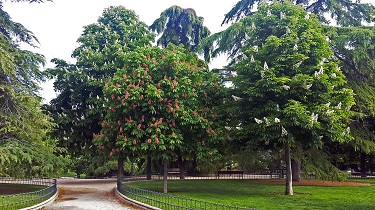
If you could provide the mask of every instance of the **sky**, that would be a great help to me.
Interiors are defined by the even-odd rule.
[[[95,23],[106,7],[122,5],[129,9],[134,10],[139,17],[139,19],[149,25],[160,16],[161,12],[175,4],[183,8],[192,8],[196,11],[197,15],[204,17],[204,25],[208,27],[212,34],[224,30],[228,25],[221,26],[224,16],[239,0],[53,0],[53,2],[37,3],[12,3],[8,1],[3,2],[3,10],[9,13],[13,21],[20,23],[35,34],[39,41],[39,48],[31,48],[25,45],[25,48],[44,55],[48,63],[43,69],[54,67],[49,61],[54,58],[59,58],[74,63],[74,61],[71,57],[73,50],[78,46],[76,41],[83,32],[83,27],[90,24]],[[53,89],[53,81],[51,80],[41,84],[42,90],[40,93],[46,103],[57,96]],[[216,59],[211,61],[210,68],[219,68],[227,64],[225,57],[221,56]],[[374,4],[375,0],[362,0],[361,3],[370,3]]]
[[[225,29],[228,25],[220,26],[225,14],[236,4],[238,0],[227,0],[223,1],[213,0],[119,0],[53,0],[53,2],[37,3],[12,3],[6,0],[3,4],[3,10],[9,13],[13,21],[20,23],[35,34],[39,41],[38,48],[32,48],[27,46],[23,46],[24,48],[41,54],[45,56],[47,63],[44,69],[54,67],[49,61],[54,58],[59,58],[74,63],[74,61],[71,57],[72,52],[78,45],[76,41],[83,32],[83,27],[92,23],[95,23],[106,7],[122,5],[129,9],[134,10],[139,17],[139,19],[149,25],[160,16],[161,12],[175,4],[183,8],[192,8],[196,11],[197,15],[204,17],[204,25],[213,33],[221,31]],[[53,89],[53,80],[41,84],[43,89],[40,93],[46,103],[57,96]],[[226,64],[226,59],[222,57],[212,61],[210,67],[215,68],[221,67]]]

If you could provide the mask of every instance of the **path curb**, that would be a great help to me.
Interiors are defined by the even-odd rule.
[[[56,199],[58,195],[58,191],[56,190],[55,194],[52,196],[47,200],[43,202],[30,207],[24,208],[20,210],[35,210],[40,209],[45,206],[49,205]]]
[[[118,190],[116,186],[115,191],[115,193],[116,197],[127,203],[137,207],[140,209],[147,210],[162,210],[162,209],[143,203],[140,202],[132,199],[124,195],[120,192]]]

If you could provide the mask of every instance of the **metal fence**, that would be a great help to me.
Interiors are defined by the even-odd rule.
[[[254,209],[256,208],[251,208],[232,206],[210,202],[181,197],[138,188],[133,187],[126,184],[126,182],[137,181],[145,181],[148,177],[145,175],[139,175],[135,176],[125,176],[123,180],[123,184],[117,189],[124,195],[139,202],[163,209],[205,209],[215,210],[222,209],[220,210],[229,209],[237,209],[241,210],[250,209]],[[275,170],[259,172],[238,174],[211,174],[196,176],[185,176],[185,179],[203,179],[207,180],[214,179],[285,179],[286,170],[280,169]],[[151,180],[163,180],[163,175],[159,174],[154,174],[151,176]],[[172,175],[168,174],[168,180],[175,180],[180,179],[180,175],[176,174]],[[315,179],[316,177],[312,174],[302,174],[302,179]],[[348,174],[351,178],[356,177],[352,174]]]
[[[46,188],[32,192],[22,193],[7,195],[1,195],[0,209],[18,209],[28,207],[43,202],[51,197],[57,192],[57,188],[56,179],[16,179],[6,177],[8,178],[0,178],[0,184],[12,184],[33,185],[46,186]]]
[[[146,175],[139,175],[135,176],[125,176],[123,180],[124,184],[119,187],[119,192],[126,196],[139,202],[163,209],[198,209],[207,210],[205,209],[214,210],[227,210],[236,209],[240,210],[255,209],[253,208],[233,206],[199,200],[166,194],[148,190],[136,188],[128,185],[127,186],[126,182],[134,181],[138,181],[147,180]],[[206,179],[204,180],[217,179],[274,179],[285,178],[285,170],[271,170],[273,171],[256,172],[252,173],[234,174],[218,174],[192,175],[185,176],[185,179],[193,180]],[[175,180],[180,179],[180,175],[177,173],[172,175],[168,173],[168,180]],[[151,180],[163,180],[163,174],[154,174],[151,176]]]
[[[250,208],[234,206],[210,202],[188,198],[183,197],[179,196],[175,196],[163,193],[155,192],[153,191],[136,188],[125,184],[120,187],[119,190],[121,193],[130,198],[138,201],[164,210],[177,209],[185,209],[192,210],[190,209],[213,210],[245,210],[256,209],[254,208]]]
[[[186,174],[185,179],[202,179],[206,180],[211,179],[276,179],[285,178],[285,170],[271,170],[273,171],[255,172],[251,173],[235,174],[209,174],[191,175],[187,175]],[[147,175],[132,175],[130,176],[126,176],[124,177],[124,181],[142,180],[146,180]],[[177,173],[172,175],[168,173],[168,180],[175,180],[180,179],[180,175],[181,174]],[[161,174],[152,174],[151,176],[151,180],[163,180],[163,175]],[[314,178],[310,175],[306,176],[305,174],[304,178]]]

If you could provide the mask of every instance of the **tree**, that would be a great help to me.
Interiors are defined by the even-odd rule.
[[[347,76],[350,86],[356,94],[356,102],[359,106],[355,106],[353,110],[357,113],[353,119],[351,127],[355,141],[352,142],[353,147],[344,153],[350,153],[358,149],[367,154],[373,151],[374,146],[372,132],[373,128],[373,119],[368,109],[374,106],[371,100],[372,85],[365,81],[371,77],[372,61],[368,58],[372,56],[370,40],[372,32],[369,32],[369,28],[359,27],[363,24],[374,23],[374,6],[370,4],[362,4],[358,1],[318,0],[320,1],[298,0],[291,3],[303,5],[306,11],[318,15],[319,21],[328,25],[332,23],[325,18],[329,16],[334,20],[337,25],[344,26],[352,26],[350,27],[327,27],[326,33],[330,38],[331,47],[334,51],[335,55],[343,64],[343,73]],[[231,43],[228,46],[222,45],[212,52],[214,57],[221,52],[225,52],[229,53],[230,57],[234,58],[241,48],[241,41],[244,37],[230,36],[223,36],[219,33],[212,36],[206,41],[204,46],[212,45],[219,40],[225,43]],[[240,0],[226,15],[222,24],[231,22],[232,21],[236,22],[245,16],[251,16],[255,11],[256,6],[267,1]],[[335,152],[327,148],[332,155],[336,154],[339,150]],[[331,148],[338,148],[334,144]],[[339,154],[339,159],[343,156]]]
[[[28,30],[19,23],[13,22],[8,14],[2,10],[2,3],[0,3],[0,65],[0,155],[0,172],[1,176],[16,176],[20,177],[31,176],[48,176],[56,172],[62,162],[57,156],[54,156],[54,141],[47,137],[48,132],[50,132],[54,125],[51,119],[41,106],[41,99],[38,95],[39,88],[38,83],[44,79],[39,66],[44,64],[44,56],[26,50],[22,50],[19,46],[22,42],[33,46],[37,40],[33,33]]]
[[[187,50],[193,52],[197,52],[200,41],[210,35],[209,29],[203,25],[204,17],[197,16],[196,12],[191,8],[184,9],[175,5],[162,12],[159,18],[154,21],[150,28],[152,30],[158,33],[160,37],[157,41],[158,46],[168,46],[169,44],[178,45],[182,45]],[[194,159],[197,157],[192,156],[187,150],[183,151],[175,151],[178,155],[177,160],[180,171],[180,178],[183,179],[185,178],[186,167],[185,168],[186,162],[189,158],[193,162],[198,162]],[[203,50],[206,61],[210,60],[209,59],[209,55],[210,47],[207,47]],[[195,138],[191,136],[189,129],[183,135],[185,139],[188,138]],[[222,98],[218,98],[218,100],[222,101]]]
[[[344,26],[359,26],[363,23],[373,23],[375,16],[375,7],[370,4],[360,4],[358,0],[354,3],[350,0],[320,0],[316,1],[304,0],[286,0],[289,2],[296,4],[302,5],[308,13],[316,14],[320,22],[327,24],[329,23],[324,15],[329,14],[332,19],[335,20],[337,25]],[[240,41],[244,39],[244,33],[236,33],[242,35],[238,37],[233,34],[229,34],[223,35],[221,31],[203,40],[199,49],[211,49],[210,56],[215,57],[221,53],[227,53],[230,58],[234,58],[238,52],[240,52],[243,43]],[[253,15],[256,11],[256,7],[269,2],[264,0],[240,0],[231,10],[231,11],[226,14],[222,24],[231,22],[232,21],[237,22],[247,16]],[[219,44],[222,42],[227,44]],[[239,29],[242,26],[238,25]]]
[[[237,98],[243,133],[259,143],[274,145],[275,148],[283,145],[286,157],[287,181],[286,194],[293,195],[291,176],[291,160],[290,156],[294,149],[301,148],[305,151],[318,152],[326,142],[345,142],[351,139],[347,122],[351,114],[350,107],[354,104],[353,93],[351,89],[345,87],[345,77],[338,67],[338,63],[332,59],[333,52],[329,49],[329,44],[322,32],[322,27],[315,15],[309,15],[300,7],[287,2],[261,6],[257,13],[234,24],[223,32],[224,36],[228,34],[240,36],[245,33],[246,38],[243,42],[242,54],[235,59],[234,67],[238,74],[233,80],[234,88],[238,90],[239,94]],[[318,175],[322,172],[313,168]]]
[[[102,87],[105,80],[112,77],[116,70],[124,66],[123,57],[128,53],[139,47],[150,46],[155,36],[148,29],[147,25],[139,20],[134,11],[129,10],[122,6],[106,8],[96,23],[85,26],[83,34],[78,40],[79,46],[73,52],[72,57],[77,59],[76,64],[69,64],[62,60],[54,59],[56,67],[48,71],[53,78],[57,79],[54,83],[55,90],[61,93],[57,97],[51,101],[51,110],[60,129],[54,133],[59,137],[60,145],[66,147],[72,157],[77,158],[88,153],[92,153],[97,155],[86,154],[87,157],[98,157],[97,150],[92,145],[92,133],[98,133],[101,129],[100,123],[103,114],[100,108],[102,104],[98,102],[98,98],[103,98]]]
[[[375,149],[374,134],[375,127],[374,120],[375,113],[374,104],[374,85],[373,83],[375,66],[374,49],[373,45],[375,38],[375,27],[367,27],[362,26],[358,27],[326,27],[326,33],[329,36],[331,45],[336,57],[342,61],[343,65],[343,73],[347,76],[349,85],[355,92],[356,105],[352,109],[357,113],[353,118],[351,127],[354,139],[352,146],[355,150],[359,150],[362,154],[361,168],[362,172],[362,176],[366,176],[366,168],[363,159],[366,154],[374,153]],[[350,153],[356,153],[354,150]]]
[[[331,22],[325,18],[328,16],[334,20],[335,20],[337,25],[344,26],[359,26],[363,23],[370,23],[374,22],[375,14],[375,9],[373,5],[369,4],[360,4],[361,0],[353,2],[352,0],[320,0],[316,1],[308,0],[291,0],[289,1],[297,5],[301,5],[305,8],[306,12],[312,13],[317,15],[319,20],[323,23],[327,23]],[[254,8],[266,2],[272,2],[265,0],[241,0],[226,14],[222,24],[227,23],[231,21],[238,21],[245,16],[250,16],[255,13]]]
[[[162,12],[159,18],[154,21],[150,28],[152,30],[162,35],[157,41],[158,46],[168,46],[169,43],[176,45],[182,44],[186,49],[193,52],[197,52],[200,41],[204,38],[208,37],[210,33],[209,29],[203,25],[204,18],[196,15],[196,11],[190,8],[184,9],[175,5]],[[208,56],[209,49],[207,48],[205,51],[205,57]]]
[[[114,77],[106,82],[104,89],[104,105],[106,112],[105,118],[102,122],[102,129],[100,133],[94,134],[96,146],[107,154],[119,156],[151,151],[156,155],[157,153],[164,162],[164,184],[163,191],[166,193],[167,163],[170,158],[175,156],[175,151],[181,151],[188,150],[199,158],[212,158],[217,152],[215,148],[221,131],[217,124],[215,108],[216,103],[213,99],[220,94],[220,87],[216,75],[208,71],[206,64],[198,58],[195,54],[169,44],[166,49],[154,48],[141,48],[129,54],[124,57],[124,67],[118,69]],[[189,139],[185,134],[187,130],[192,134]]]

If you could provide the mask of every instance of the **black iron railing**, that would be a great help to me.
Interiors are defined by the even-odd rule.
[[[56,179],[29,179],[25,180],[21,179],[17,179],[6,177],[8,178],[0,178],[0,184],[12,184],[33,185],[46,186],[46,188],[39,190],[31,192],[14,194],[6,195],[0,195],[1,197],[0,205],[0,209],[4,210],[11,209],[17,209],[24,208],[35,205],[44,201],[51,197],[57,192],[57,188]]]
[[[249,210],[255,208],[250,208],[234,206],[210,202],[188,198],[161,193],[153,191],[136,188],[125,184],[118,190],[123,194],[129,198],[145,204],[165,210],[174,209],[186,209],[190,210],[194,209],[201,210]]]

